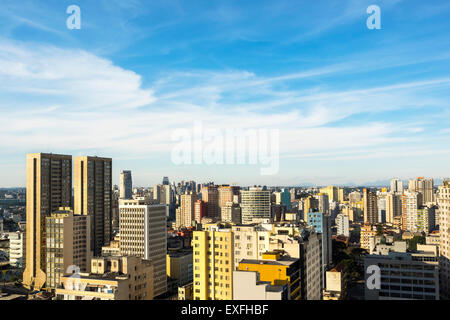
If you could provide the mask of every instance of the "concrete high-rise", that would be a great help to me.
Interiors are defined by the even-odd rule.
[[[201,200],[197,200],[194,205],[194,219],[197,223],[201,223],[202,219],[206,216],[206,204],[205,202]]]
[[[137,200],[119,200],[119,212],[120,216],[119,220],[120,232],[120,250],[122,255],[135,255],[147,260],[152,260],[154,267],[154,295],[158,296],[165,293],[167,289],[166,259],[167,249],[167,232],[166,225],[167,221],[166,212],[166,205],[154,205],[150,204],[145,200],[135,199]]]
[[[102,247],[109,245],[112,235],[112,158],[105,158],[85,156],[79,156],[74,158],[74,213],[91,216],[91,246],[94,256],[100,256]]]
[[[26,237],[26,267],[23,276],[23,282],[25,287],[39,290],[43,288],[46,282],[45,239],[45,218],[61,207],[71,207],[72,185],[72,156],[68,155],[64,155],[40,153],[27,155],[27,173],[26,214],[27,218]]]
[[[322,248],[322,280],[323,282],[322,287],[326,286],[325,285],[325,272],[329,266],[332,262],[332,250],[331,227],[331,216],[325,214],[321,212],[316,212],[310,211],[308,214],[308,225],[313,226],[316,232],[322,236],[322,243],[321,241]]]
[[[56,289],[60,282],[60,278],[66,274],[84,272],[89,272],[91,255],[90,240],[90,221],[93,216],[85,215],[74,215],[70,208],[61,208],[57,211],[53,212],[50,216],[46,217],[46,262],[47,288]]]
[[[330,208],[329,203],[330,199],[328,194],[326,193],[322,193],[322,192],[315,195],[315,197],[318,202],[318,209],[319,211],[324,213],[325,214],[329,214],[330,212]]]
[[[390,192],[401,193],[403,193],[403,183],[400,179],[394,178],[395,179],[391,179],[390,186]]]
[[[130,170],[123,170],[120,174],[120,198],[123,199],[131,199],[133,194],[132,189],[132,175]]]
[[[376,224],[378,219],[377,198],[376,193],[365,188],[363,189],[364,209],[364,223]]]
[[[207,217],[211,218],[212,219],[220,219],[219,200],[219,194],[217,186],[205,186],[201,188],[202,199],[206,204],[207,213]]]
[[[404,224],[403,226],[403,230],[411,231],[413,232],[417,231],[417,217],[418,209],[422,208],[423,202],[423,197],[422,193],[418,192],[414,192],[406,191],[403,196],[403,220]]]
[[[437,201],[439,209],[440,237],[440,258],[439,262],[440,272],[440,279],[441,299],[450,299],[450,180],[444,180],[443,185],[438,187],[438,192]]]
[[[227,206],[228,201],[229,202],[233,202],[233,200],[234,196],[239,194],[239,187],[233,186],[223,185],[218,187],[218,202],[219,210],[220,212],[221,208]]]
[[[377,207],[378,211],[377,222],[382,224],[386,223],[386,212],[387,202],[386,197],[388,196],[384,193],[381,194],[377,196]]]
[[[185,194],[181,195],[181,204],[179,210],[180,208],[180,221],[177,219],[176,223],[178,227],[188,227],[192,226],[192,223],[194,219],[195,205],[196,200],[197,202],[197,194],[192,192],[189,194]]]
[[[391,192],[387,194],[386,199],[386,222],[392,224],[394,223],[394,218],[402,215],[402,198],[401,194]]]
[[[329,201],[336,201],[336,203],[339,199],[339,191],[337,187],[333,186],[327,186],[329,187],[322,188],[320,189],[320,193],[324,193],[328,195]]]
[[[425,204],[436,201],[435,200],[434,191],[434,183],[433,179],[426,179],[422,177],[417,177],[419,178],[413,179],[408,181],[408,191],[413,192],[418,192],[422,193],[423,197],[423,203]]]
[[[349,217],[346,215],[342,213],[340,214],[338,214],[335,221],[337,226],[337,235],[345,235],[343,236],[348,237],[350,236],[349,225]]]
[[[265,219],[271,219],[271,212],[270,191],[262,188],[253,187],[246,191],[241,191],[242,201],[241,207],[242,209],[242,223],[245,224],[254,223],[258,223]]]

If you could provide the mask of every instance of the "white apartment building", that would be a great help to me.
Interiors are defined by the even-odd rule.
[[[26,246],[26,233],[24,232],[19,231],[7,233],[8,237],[10,241],[9,260],[10,265],[19,268],[25,268],[25,260],[26,256],[25,252]]]
[[[234,238],[234,255],[235,261],[234,263],[236,271],[239,266],[239,262],[244,259],[253,260],[258,260],[262,259],[262,254],[269,251],[270,231],[266,229],[259,225],[233,225],[232,230]]]
[[[418,210],[422,205],[423,201],[423,197],[421,193],[417,192],[409,192],[409,191],[404,193],[403,199],[404,203],[404,213],[406,220],[406,230],[414,232],[417,231],[417,214]]]
[[[152,260],[154,268],[154,281],[153,285],[155,297],[165,293],[167,289],[166,258],[167,252],[166,205],[155,205],[149,204],[146,200],[136,199],[134,200],[120,200],[119,205],[120,225],[119,223],[120,235],[120,249],[122,255],[135,255],[147,260]]]
[[[335,222],[337,226],[337,235],[345,235],[343,236],[348,237],[350,236],[349,225],[349,216],[342,213],[337,215]]]
[[[271,213],[270,190],[264,190],[261,188],[254,187],[246,191],[244,190],[241,191],[242,224],[257,223],[264,219],[267,219],[271,217]]]

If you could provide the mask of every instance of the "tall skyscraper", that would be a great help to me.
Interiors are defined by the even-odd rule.
[[[206,204],[207,213],[207,217],[214,219],[219,219],[220,217],[219,202],[219,194],[217,186],[211,185],[207,186],[203,186],[201,190],[202,198],[202,199]]]
[[[390,186],[390,192],[401,193],[403,193],[403,183],[400,179],[394,178],[395,179],[391,179]]]
[[[377,207],[378,211],[377,222],[380,223],[386,223],[386,211],[387,201],[386,199],[387,195],[385,194],[381,194],[378,196],[377,203]]]
[[[329,214],[330,212],[330,208],[329,203],[330,199],[328,194],[326,193],[322,193],[322,192],[315,195],[315,197],[318,201],[318,209],[319,211],[324,213],[325,214]]]
[[[26,287],[39,290],[46,284],[46,263],[45,258],[46,254],[45,241],[45,218],[61,207],[71,207],[72,185],[72,156],[68,155],[37,153],[37,154],[27,154],[27,173],[26,214],[27,218],[26,237],[26,267],[23,276],[23,282]]]
[[[348,237],[350,236],[349,225],[349,217],[346,215],[342,213],[340,214],[338,214],[335,221],[337,226],[337,235],[345,235],[343,236]]]
[[[238,195],[239,193],[239,187],[224,185],[218,187],[218,200],[219,212],[221,208],[226,206],[228,202],[233,202],[233,199],[234,195]]]
[[[440,256],[439,264],[440,270],[440,281],[441,299],[450,299],[450,180],[444,180],[443,185],[438,187],[438,191],[437,202],[439,207],[439,211],[440,233],[440,250],[439,248]]]
[[[121,254],[126,255],[135,255],[147,260],[152,260],[154,267],[154,280],[153,284],[155,297],[165,293],[167,289],[166,259],[167,249],[167,232],[166,225],[167,221],[166,212],[166,205],[154,205],[148,204],[146,200],[119,200],[119,206],[120,246]]]
[[[304,218],[304,222],[306,222],[307,224],[308,218],[308,212],[310,212],[312,210],[318,209],[319,206],[318,201],[317,199],[311,196],[307,196],[309,197],[305,198],[303,206]]]
[[[376,193],[365,188],[363,189],[364,209],[364,223],[376,224],[377,222],[378,215],[377,202],[377,198]]]
[[[308,214],[308,225],[313,226],[316,232],[322,235],[322,282],[323,280],[322,287],[325,287],[325,273],[328,267],[332,262],[332,256],[331,221],[331,216],[325,214],[321,212],[316,212],[310,211]]]
[[[333,186],[327,186],[329,187],[322,188],[320,189],[320,193],[325,193],[328,195],[329,201],[338,201],[339,199],[339,192],[337,187]]]
[[[91,216],[91,246],[94,256],[101,256],[101,247],[109,245],[112,235],[112,158],[105,158],[85,156],[74,157],[74,213]]]
[[[262,188],[253,187],[246,191],[241,191],[242,201],[241,207],[242,209],[242,224],[256,223],[260,222],[264,219],[270,219],[271,214],[270,191]]]
[[[357,202],[361,201],[361,193],[357,191],[352,191],[354,192],[349,193],[349,202]]]
[[[280,205],[284,205],[285,206],[287,211],[289,212],[291,209],[291,194],[289,190],[285,188],[280,192],[276,192],[275,195],[275,203]]]
[[[131,199],[133,194],[132,191],[132,178],[131,171],[127,170],[123,170],[120,175],[120,198],[123,199]]]
[[[394,222],[394,218],[402,215],[402,195],[397,193],[393,193],[391,192],[387,194],[386,199],[386,222],[389,223],[393,224]]]
[[[413,192],[418,192],[422,193],[423,197],[423,203],[425,204],[436,201],[435,200],[434,191],[434,183],[433,179],[426,179],[422,177],[418,177],[418,178],[411,180],[408,181],[408,191]]]
[[[202,218],[206,216],[206,204],[205,202],[201,200],[197,200],[194,205],[194,218],[197,223],[201,223]]]
[[[181,202],[180,209],[181,213],[180,220],[182,221],[177,221],[177,225],[181,226],[188,227],[192,226],[192,221],[194,220],[195,204],[196,200],[197,202],[197,194],[192,192],[189,194],[185,194],[181,195]]]
[[[417,217],[418,209],[422,208],[423,202],[423,197],[422,193],[418,192],[412,192],[408,191],[404,193],[402,201],[403,201],[403,219],[404,224],[402,229],[406,231],[410,231],[414,232],[417,231]]]

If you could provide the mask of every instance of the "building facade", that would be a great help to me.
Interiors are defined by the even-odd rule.
[[[154,279],[153,287],[155,296],[159,296],[167,291],[167,270],[166,266],[167,244],[167,228],[166,205],[154,205],[150,204],[145,200],[136,199],[136,200],[119,200],[120,228],[120,249],[122,255],[135,255],[147,260],[152,260],[154,268]]]
[[[72,189],[72,156],[68,155],[63,155],[38,153],[36,154],[28,154],[26,162],[27,171],[26,218],[27,222],[26,235],[26,267],[23,276],[23,282],[25,287],[39,290],[44,287],[46,280],[46,276],[45,271],[47,270],[45,258],[46,254],[45,247],[45,218],[60,207],[71,207]]]

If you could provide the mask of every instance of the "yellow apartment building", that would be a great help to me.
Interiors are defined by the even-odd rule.
[[[193,287],[194,291],[193,296],[193,300],[233,300],[232,274],[234,269],[234,243],[232,230],[229,225],[217,224],[215,225],[209,225],[204,231],[194,231],[192,244],[193,248],[194,270]]]

